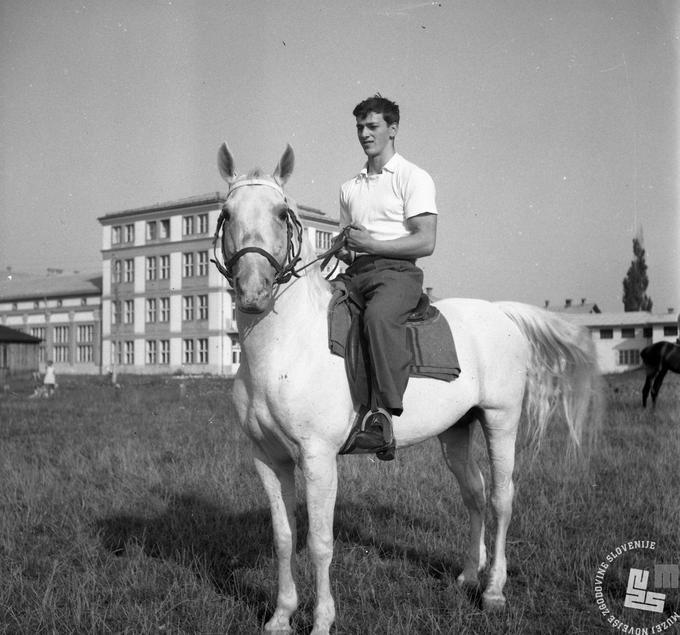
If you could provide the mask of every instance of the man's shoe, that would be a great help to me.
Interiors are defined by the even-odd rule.
[[[357,435],[355,441],[355,447],[361,449],[375,451],[378,459],[387,461],[395,459],[395,444],[392,427],[392,419],[390,414],[382,408],[368,412],[362,421],[361,430]]]

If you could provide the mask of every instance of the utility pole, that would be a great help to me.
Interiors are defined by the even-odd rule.
[[[120,262],[113,253],[111,261],[112,263],[111,277],[112,293],[112,310],[111,315],[112,319],[110,355],[111,353],[111,382],[114,387],[117,383],[117,362],[118,344],[119,322],[122,317],[119,307],[119,300],[118,277],[120,274]]]

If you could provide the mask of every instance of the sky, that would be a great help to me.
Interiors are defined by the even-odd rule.
[[[680,311],[680,228],[678,138],[680,0],[439,0],[432,2],[377,0],[123,0],[119,2],[54,0],[0,0],[0,271],[43,273],[47,267],[84,272],[100,270],[101,227],[97,219],[106,214],[226,189],[215,164],[220,143],[226,140],[242,173],[257,165],[271,172],[289,142],[296,153],[296,169],[286,188],[296,201],[338,218],[338,186],[358,172],[365,159],[356,138],[352,109],[360,100],[379,92],[402,107],[397,151],[433,175],[439,211],[437,246],[433,256],[418,261],[435,295],[519,301],[560,307],[566,298],[595,302],[604,311],[622,311],[622,281],[633,258],[632,239],[643,236],[654,312]]]

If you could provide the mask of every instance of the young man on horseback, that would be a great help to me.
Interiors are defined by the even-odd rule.
[[[345,273],[349,290],[361,298],[365,306],[363,317],[364,335],[367,341],[373,378],[371,412],[367,417],[365,429],[357,438],[355,446],[376,451],[379,459],[390,460],[394,458],[394,442],[391,417],[403,413],[402,399],[409,377],[410,355],[407,344],[406,323],[408,316],[416,307],[422,294],[423,272],[416,265],[416,258],[432,255],[436,240],[437,213],[434,181],[425,171],[403,158],[395,149],[395,138],[398,132],[400,115],[398,104],[377,95],[361,102],[353,109],[358,139],[367,158],[366,164],[359,174],[342,185],[340,191],[340,223],[344,228],[345,249],[338,255],[350,265]]]

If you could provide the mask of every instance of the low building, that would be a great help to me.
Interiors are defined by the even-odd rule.
[[[53,359],[57,373],[71,373],[86,374],[99,372],[101,365],[101,297],[102,281],[101,274],[67,274],[53,272],[43,275],[34,275],[17,273],[9,274],[0,281],[0,324],[37,338],[40,342],[37,353],[40,371],[44,371],[48,359]]]
[[[642,311],[634,312],[590,313],[564,313],[565,318],[572,322],[588,329],[595,344],[601,370],[605,373],[617,373],[636,368],[641,364],[640,351],[651,344],[662,340],[674,342],[678,339],[678,321],[675,313],[670,310],[665,314],[654,314]]]
[[[10,377],[29,375],[39,371],[39,347],[41,339],[27,334],[23,332],[0,325],[0,386],[4,386]]]

